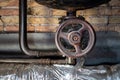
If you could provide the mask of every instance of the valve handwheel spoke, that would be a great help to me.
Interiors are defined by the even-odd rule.
[[[81,54],[82,52],[82,50],[80,46],[78,45],[80,44],[75,44],[77,45],[74,45],[76,52],[75,54]]]
[[[81,25],[83,26],[77,31],[81,33],[86,30],[87,30],[86,26],[85,25]]]
[[[92,27],[87,21],[76,18],[72,19],[69,19],[61,23],[56,33],[55,40],[56,44],[58,48],[62,54],[62,55],[66,55],[64,56],[75,58],[83,56],[89,52],[93,47],[95,42],[95,35],[94,31]],[[85,35],[85,31],[89,32],[87,33],[89,34]],[[64,40],[61,40],[62,37]],[[87,38],[87,42],[85,41]],[[81,47],[83,46],[85,45],[85,47]],[[67,44],[67,45],[65,44],[66,42]],[[65,40],[65,42],[63,41]]]
[[[66,39],[68,39],[68,33],[62,32],[60,32],[60,37]]]

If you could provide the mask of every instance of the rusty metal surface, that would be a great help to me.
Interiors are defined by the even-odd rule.
[[[46,59],[48,58],[44,59],[0,59],[0,63],[11,63],[18,64],[16,63],[23,64],[37,64],[46,65],[59,64],[69,64],[74,65],[75,64],[75,60],[72,59],[70,60],[66,58],[67,59],[55,59],[57,60],[53,59],[48,59],[50,58]]]
[[[109,2],[111,0],[34,0],[36,1],[40,4],[50,7],[57,9],[62,9],[66,10],[71,9],[86,9],[98,6],[98,5]]]
[[[69,19],[60,24],[60,25],[56,33],[55,40],[56,44],[58,48],[61,52],[64,55],[70,57],[75,58],[83,56],[89,52],[93,47],[95,42],[95,34],[93,29],[91,25],[87,22],[80,19],[75,18],[73,19]],[[87,40],[83,39],[87,37]]]

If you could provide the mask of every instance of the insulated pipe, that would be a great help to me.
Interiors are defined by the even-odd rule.
[[[19,41],[21,50],[27,55],[31,56],[35,56],[39,57],[40,56],[49,56],[57,54],[53,52],[54,53],[48,53],[49,49],[48,51],[46,50],[39,51],[35,50],[31,50],[28,46],[27,37],[27,0],[20,0],[19,5]],[[44,51],[44,55],[43,53]]]

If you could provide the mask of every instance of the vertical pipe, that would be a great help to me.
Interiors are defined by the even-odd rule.
[[[19,0],[19,35],[20,47],[23,52],[28,55],[32,55],[28,53],[29,51],[28,52],[27,38],[27,0]]]
[[[31,56],[42,56],[40,57],[45,56],[51,56],[58,55],[56,51],[52,52],[49,52],[53,50],[43,50],[35,51],[37,50],[32,50],[28,47],[27,36],[27,0],[19,0],[19,40],[20,48],[26,55]]]
[[[30,56],[38,56],[39,52],[40,51],[33,51],[29,49],[27,42],[27,0],[20,0],[19,3],[19,41],[21,50],[26,54]]]
[[[76,18],[76,10],[73,10],[69,11],[68,9],[67,14],[67,16],[75,16]]]

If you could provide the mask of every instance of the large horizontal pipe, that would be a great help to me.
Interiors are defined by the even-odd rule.
[[[86,59],[86,63],[94,64],[102,62],[120,62],[120,33],[118,32],[96,32],[96,40],[97,38],[96,43],[94,48],[93,46],[93,50],[89,53],[88,54]],[[58,51],[57,47],[56,47],[54,39],[55,33],[28,33],[28,44],[31,49],[47,50],[51,50],[50,51],[49,53],[45,53],[49,55],[51,53],[55,55],[58,55],[59,51],[57,54],[56,51]],[[14,56],[14,54],[19,54],[20,56],[22,52],[21,51],[19,45],[19,40],[18,33],[12,33],[8,34],[0,34],[0,57],[1,55],[5,55],[7,54],[11,56]],[[44,51],[43,53],[40,53],[44,55]]]
[[[43,50],[57,51],[57,47],[56,47],[54,38],[55,33],[28,33],[28,44],[30,48],[30,49]],[[116,32],[107,32],[109,33],[101,32],[96,32],[96,40],[97,38],[95,46],[93,49],[94,50],[95,48],[103,50],[104,48],[104,50],[110,48],[110,50],[116,50],[116,52],[120,50],[120,33]],[[18,40],[19,38],[17,33],[9,33],[7,34],[0,34],[0,51],[4,51],[7,52],[5,51],[13,52],[11,51],[15,52],[13,51],[19,52],[21,51],[19,47],[19,40]]]
[[[43,55],[44,57],[44,54],[45,54],[48,56],[58,55],[58,54],[54,41],[54,33],[29,33],[28,36],[28,42],[27,40],[29,48],[33,50],[41,50],[41,58]],[[1,53],[5,54],[6,53],[11,55],[14,54],[19,54],[23,53],[20,48],[19,45],[19,35],[15,33],[9,33],[11,34],[7,33],[9,34],[0,34],[0,53],[3,54]],[[46,52],[42,52],[42,51],[46,51]],[[49,51],[49,55],[48,53],[47,51]],[[42,53],[45,53],[43,54]]]
[[[50,50],[55,51],[56,49],[56,47],[54,41],[54,35],[53,37],[54,33],[29,33],[28,36],[28,44],[31,49],[47,50]],[[11,34],[0,34],[0,51],[4,51],[7,52],[5,51],[13,52],[11,51],[15,52],[13,51],[17,52],[20,52],[21,51],[19,47],[19,39],[18,34],[14,33],[9,33]]]

